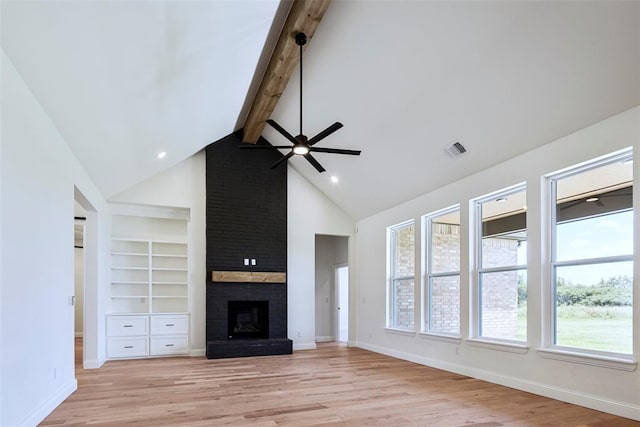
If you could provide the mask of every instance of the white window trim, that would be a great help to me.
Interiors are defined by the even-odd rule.
[[[529,351],[529,347],[527,343],[521,341],[503,340],[496,338],[488,338],[481,337],[477,338],[468,338],[466,341],[470,346],[494,350],[520,354],[525,354]]]
[[[569,167],[557,172],[544,176],[546,192],[547,216],[548,220],[545,224],[546,235],[549,236],[548,247],[549,258],[545,268],[544,281],[547,285],[543,287],[543,300],[548,304],[549,310],[544,309],[542,347],[536,350],[540,357],[626,371],[635,371],[638,363],[633,354],[627,354],[555,345],[555,314],[556,306],[554,285],[555,281],[555,271],[557,267],[597,264],[601,263],[634,261],[634,254],[563,261],[556,261],[556,244],[557,240],[556,231],[556,208],[557,200],[556,181],[608,164],[633,158],[633,148],[629,147],[610,154]]]
[[[456,271],[452,271],[432,273],[432,261],[431,257],[432,249],[432,245],[431,224],[433,219],[438,217],[456,212],[461,213],[461,204],[456,204],[443,209],[438,210],[422,216],[422,225],[423,235],[422,244],[423,262],[424,270],[421,276],[422,281],[421,311],[420,334],[433,337],[459,339],[462,327],[461,323],[462,319],[460,310],[458,313],[459,325],[460,330],[458,334],[449,334],[433,331],[431,329],[430,313],[431,309],[431,279],[437,277],[446,277],[459,276],[460,287],[462,286],[460,269]],[[460,241],[459,253],[461,254],[462,249]],[[461,294],[461,289],[459,289],[459,299]]]
[[[528,350],[528,333],[526,341],[506,340],[498,338],[485,336],[480,335],[482,323],[481,318],[480,278],[483,273],[490,273],[523,270],[528,272],[528,264],[521,264],[498,267],[482,268],[482,218],[481,205],[486,202],[494,200],[499,197],[505,197],[523,191],[527,191],[527,186],[526,182],[522,182],[471,200],[472,212],[474,211],[472,231],[473,235],[471,240],[474,248],[474,259],[473,286],[472,295],[473,303],[471,307],[472,319],[471,326],[472,336],[466,340],[472,345],[504,351],[508,351],[514,348],[517,353],[521,352],[526,353]]]
[[[426,332],[422,331],[418,335],[422,338],[431,340],[436,341],[459,344],[463,341],[460,335],[430,332]]]
[[[615,353],[605,353],[592,350],[584,352],[579,349],[557,346],[550,348],[540,348],[536,350],[538,355],[544,358],[569,362],[587,365],[619,370],[631,372],[636,370],[638,362],[629,355],[618,355]]]

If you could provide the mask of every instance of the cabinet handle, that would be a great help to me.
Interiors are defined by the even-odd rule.
[[[133,327],[133,325],[125,325],[122,327],[129,328]]]
[[[169,327],[173,327],[175,325],[173,324],[165,324],[165,326]]]
[[[166,347],[170,347],[174,346],[174,344],[165,344]]]
[[[125,349],[130,349],[134,347],[130,345],[128,346],[124,346]]]

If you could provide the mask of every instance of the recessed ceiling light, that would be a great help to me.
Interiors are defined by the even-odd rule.
[[[599,198],[597,197],[591,197],[586,199],[586,202],[595,202],[599,200]]]
[[[336,176],[331,176],[331,178],[330,178],[332,183],[337,183],[339,182],[339,178]]]
[[[167,153],[164,151],[160,152],[159,152],[156,157],[157,159],[161,159],[165,158]]]
[[[499,203],[502,203],[507,201],[507,198],[505,197],[499,197],[501,198],[497,198],[495,201]]]

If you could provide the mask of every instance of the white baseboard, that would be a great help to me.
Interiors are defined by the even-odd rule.
[[[335,337],[331,336],[318,336],[315,338],[315,342],[330,342],[335,341]]]
[[[101,367],[105,362],[107,360],[98,361],[100,360],[86,360],[84,361],[83,362],[83,369],[97,369]]]
[[[206,350],[204,349],[192,349],[191,351],[190,349],[189,356],[192,357],[202,357],[206,356]]]
[[[306,350],[315,350],[317,347],[315,342],[305,343],[296,343],[295,340],[292,347],[293,351]]]
[[[77,382],[75,378],[73,380],[60,387],[52,396],[17,426],[24,427],[30,427],[38,425],[42,421],[56,408],[77,389]]]
[[[371,351],[404,360],[478,379],[516,389],[585,407],[640,421],[640,406],[604,399],[602,397],[585,394],[544,384],[527,381],[513,377],[500,375],[490,372],[462,365],[424,357],[415,354],[402,352],[361,342],[354,342],[355,346]]]

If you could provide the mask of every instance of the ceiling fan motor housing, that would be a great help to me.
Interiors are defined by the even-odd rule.
[[[295,37],[295,41],[297,45],[301,46],[305,45],[307,41],[307,37],[305,33],[301,32],[298,32]]]

